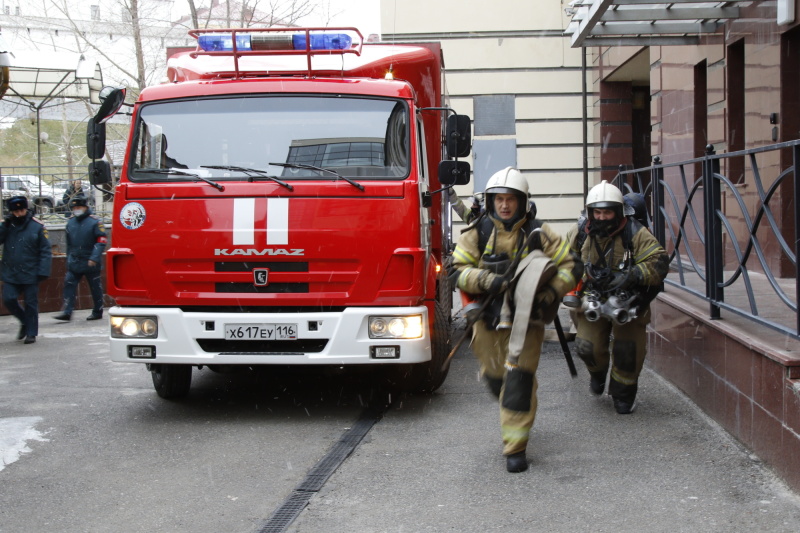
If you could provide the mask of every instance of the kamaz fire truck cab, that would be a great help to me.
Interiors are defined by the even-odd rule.
[[[143,90],[133,107],[129,143],[115,195],[111,242],[107,255],[107,291],[117,304],[109,310],[112,361],[146,363],[159,396],[172,399],[189,393],[193,367],[216,369],[260,365],[369,365],[377,371],[389,368],[401,388],[429,391],[439,388],[447,375],[452,297],[443,269],[444,258],[451,248],[450,210],[442,188],[469,182],[469,164],[456,158],[469,155],[470,121],[447,108],[442,89],[443,67],[438,44],[417,45],[366,44],[354,28],[302,29],[191,30],[198,48],[169,58],[167,83]],[[108,165],[103,161],[104,123],[124,102],[123,90],[111,90],[89,125],[90,178],[96,186],[112,181]]]

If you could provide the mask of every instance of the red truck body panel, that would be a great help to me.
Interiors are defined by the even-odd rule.
[[[303,54],[227,55],[180,52],[168,60],[168,83],[143,90],[134,107],[129,146],[114,201],[113,241],[108,253],[108,292],[118,304],[112,311],[112,360],[158,364],[286,364],[286,355],[296,364],[329,364],[422,363],[430,360],[445,320],[449,323],[450,291],[441,288],[449,205],[439,194],[426,206],[423,193],[440,189],[436,167],[443,158],[442,63],[439,45],[407,46],[365,44],[354,53],[307,56]],[[274,102],[314,102],[320,112],[303,114],[303,120],[325,130],[326,102],[388,106],[393,112],[383,122],[386,138],[331,138],[313,139],[313,125],[291,140],[293,149],[346,141],[382,147],[382,164],[343,178],[311,173],[296,177],[283,151],[276,165],[285,167],[277,181],[258,169],[220,170],[203,162],[204,156],[215,165],[252,144],[252,160],[274,160],[268,140],[284,131],[262,108]],[[209,104],[249,106],[265,116],[263,130],[248,124],[248,136],[233,141],[235,124],[198,123]],[[391,316],[421,316],[427,328],[414,339],[384,337],[367,330],[382,310]],[[245,323],[291,326],[296,335],[277,344],[231,341],[228,324],[240,328]],[[147,169],[156,142],[166,151],[166,128],[162,140],[156,132],[162,126],[152,117],[162,107],[170,125],[170,147],[179,147],[191,162],[188,166]],[[153,340],[124,339],[114,333],[114,321],[137,316],[154,317],[159,329]],[[401,173],[382,175],[393,156],[390,135],[404,140]],[[180,146],[181,132],[198,140],[196,151]],[[197,123],[215,143],[197,136]],[[283,119],[287,129],[294,126],[291,114]],[[211,153],[222,143],[222,155]],[[346,112],[336,118],[346,125]]]

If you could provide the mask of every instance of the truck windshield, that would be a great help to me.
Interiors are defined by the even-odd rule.
[[[131,181],[184,181],[192,179],[186,172],[217,181],[246,180],[256,171],[285,180],[336,180],[337,176],[355,179],[404,179],[409,173],[408,107],[399,100],[346,97],[294,96],[205,98],[145,104],[140,110],[136,131],[136,148],[129,175]],[[184,172],[163,172],[163,169],[180,169]],[[329,169],[334,172],[321,172],[317,169]]]

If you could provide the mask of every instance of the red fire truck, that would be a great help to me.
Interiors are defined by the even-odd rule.
[[[240,365],[361,365],[409,390],[435,391],[446,378],[452,298],[442,265],[451,245],[450,207],[441,189],[469,181],[469,164],[457,158],[469,155],[470,119],[447,108],[443,93],[443,68],[439,44],[410,45],[368,44],[355,28],[303,28],[290,31],[270,29],[192,30],[198,48],[173,55],[168,62],[168,83],[144,89],[133,106],[128,146],[118,184],[114,188],[114,216],[107,258],[107,291],[117,304],[109,310],[112,361],[146,363],[158,395],[169,399],[188,394],[194,367],[221,370]],[[89,125],[90,178],[96,186],[111,182],[109,167],[103,160],[105,123],[124,103],[123,89],[106,90],[102,106]]]

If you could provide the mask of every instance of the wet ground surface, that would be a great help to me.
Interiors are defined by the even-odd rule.
[[[435,395],[385,396],[350,373],[276,370],[230,374],[196,371],[189,398],[175,403],[158,399],[143,365],[111,363],[109,359],[106,321],[86,322],[80,310],[71,323],[57,323],[49,313],[42,316],[38,343],[26,346],[14,338],[18,328],[13,318],[0,316],[0,445],[4,459],[0,473],[0,532],[55,531],[150,531],[237,532],[266,531],[265,524],[359,421],[368,405],[391,401],[390,406],[284,529],[293,532],[541,531],[796,532],[800,523],[800,498],[674,388],[650,371],[643,373],[638,406],[633,415],[617,416],[608,397],[595,398],[588,390],[588,376],[578,360],[579,377],[571,379],[559,344],[547,341],[539,372],[539,411],[529,450],[530,470],[520,474],[507,474],[501,451],[497,404],[478,379],[477,363],[465,349],[458,352],[445,385]]]

